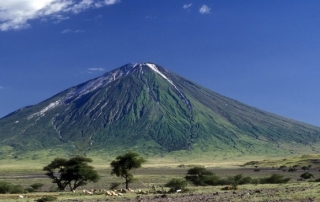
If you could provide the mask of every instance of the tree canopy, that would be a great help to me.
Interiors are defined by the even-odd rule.
[[[144,158],[140,157],[139,158],[139,154],[132,152],[127,152],[126,154],[117,156],[115,160],[113,160],[110,164],[112,168],[111,174],[113,175],[114,173],[117,177],[121,177],[125,179],[126,189],[130,188],[129,187],[129,183],[131,183],[134,178],[130,171],[132,169],[140,168],[146,161]]]
[[[79,156],[68,159],[61,158],[56,158],[48,165],[43,168],[44,171],[47,171],[46,174],[51,179],[54,184],[55,182],[60,190],[65,190],[66,187],[69,186],[70,190],[75,190],[77,187],[85,185],[88,181],[97,182],[100,178],[97,172],[93,167],[87,164],[92,162],[92,159],[84,157]]]
[[[185,179],[189,181],[193,184],[197,186],[202,186],[213,185],[218,183],[220,179],[212,172],[203,167],[193,167],[187,171],[187,175],[186,175]]]

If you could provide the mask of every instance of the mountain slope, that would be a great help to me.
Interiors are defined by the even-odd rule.
[[[288,119],[256,109],[220,95],[211,91],[168,71],[160,66],[150,63],[139,63],[135,64],[129,64],[107,73],[102,76],[66,90],[36,105],[23,108],[0,119],[0,152],[9,155],[20,155],[30,151],[54,149],[58,148],[69,153],[85,153],[89,151],[118,152],[125,150],[133,150],[152,155],[165,155],[179,151],[188,155],[195,153],[209,153],[213,155],[224,153],[230,153],[236,155],[256,155],[268,153],[298,153],[319,151],[320,128]]]

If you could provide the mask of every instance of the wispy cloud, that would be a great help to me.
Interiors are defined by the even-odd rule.
[[[0,90],[4,89],[4,87],[2,86],[0,86]]]
[[[53,16],[54,21],[55,19],[54,23],[56,24],[61,22],[62,21],[70,19],[71,18],[66,16],[60,15],[57,15]]]
[[[203,14],[209,14],[211,9],[211,8],[206,5],[202,5],[200,9],[199,10],[200,13]]]
[[[62,31],[61,34],[65,34],[74,33],[76,34],[85,32],[85,30],[76,30],[66,29]]]
[[[106,0],[103,2],[107,5],[112,5],[120,2],[120,0]]]
[[[71,29],[66,29],[61,32],[63,34],[67,34],[73,32]]]
[[[104,72],[106,70],[103,68],[88,68],[88,73],[100,72]]]
[[[184,4],[183,6],[183,9],[187,9],[191,7],[192,5],[192,3],[188,4]]]
[[[120,0],[0,0],[0,31],[14,30],[23,29],[30,27],[29,21],[36,19],[43,19],[47,17],[52,17],[57,19],[56,24],[62,20],[69,19],[68,14],[74,14],[82,12],[89,9],[112,5],[120,2]]]
[[[81,33],[85,32],[85,30],[75,30],[74,33]]]

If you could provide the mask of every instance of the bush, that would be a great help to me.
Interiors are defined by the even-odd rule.
[[[195,167],[188,170],[185,179],[191,182],[196,186],[200,186],[215,185],[219,184],[220,178],[216,176],[213,172],[209,171],[206,169],[202,167]]]
[[[207,170],[206,168],[202,167],[195,167],[190,169],[187,171],[188,176],[189,175],[199,175],[201,176],[206,175],[210,175],[214,174],[212,172]]]
[[[253,181],[251,177],[242,177],[239,181],[239,185],[248,184],[252,183],[252,181]]]
[[[252,179],[251,184],[255,184],[255,185],[259,184],[259,179]]]
[[[169,187],[170,188],[170,192],[177,192],[175,191],[180,190],[185,191],[186,189],[187,183],[188,182],[182,179],[172,178],[174,179],[171,179],[167,184],[166,182],[165,187]]]
[[[40,183],[35,183],[30,186],[35,190],[36,190],[44,186],[44,184]]]
[[[279,170],[282,170],[284,173],[287,169],[287,166],[283,165],[279,167]]]
[[[21,185],[14,185],[8,182],[2,181],[0,181],[0,194],[9,194],[7,193],[11,194],[24,193],[25,190],[24,189]]]
[[[235,186],[244,184],[248,184],[252,183],[252,178],[250,177],[245,177],[241,174],[230,177],[223,179],[222,179],[218,176],[216,176],[213,172],[209,171],[202,167],[195,167],[193,168],[188,170],[186,178],[186,180],[190,181],[193,185],[198,186],[205,186],[212,185],[210,186],[223,185],[230,185]]]
[[[202,182],[204,186],[207,185],[212,185],[210,186],[219,185],[221,180],[220,179],[219,177],[213,174],[212,175],[204,176],[201,178],[200,182]]]
[[[277,174],[273,174],[269,177],[263,178],[260,179],[260,183],[263,184],[275,184],[286,183],[291,180],[289,179],[291,178],[284,178],[284,176],[282,175]]]
[[[250,177],[243,177],[243,175],[241,174],[237,174],[239,175],[236,175],[232,177],[228,177],[226,181],[224,183],[228,184],[226,185],[231,185],[235,188],[239,185],[248,184],[252,183],[252,178]],[[224,185],[226,184],[222,184],[220,185]]]
[[[300,175],[300,177],[304,179],[307,179],[314,178],[313,174],[309,173],[310,172],[306,172]]]
[[[0,181],[0,194],[5,194],[10,193],[12,186],[12,184],[8,182],[2,181]]]
[[[10,194],[14,194],[23,193],[25,192],[24,188],[20,185],[14,185],[11,187]]]
[[[36,191],[31,187],[29,187],[24,190],[29,193]]]
[[[289,172],[296,172],[297,170],[298,169],[291,167],[293,168],[289,168],[288,171]]]

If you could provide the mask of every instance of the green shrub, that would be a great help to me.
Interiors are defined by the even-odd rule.
[[[258,181],[262,184],[275,184],[286,183],[291,180],[289,179],[291,178],[284,178],[284,176],[282,175],[276,174],[272,174],[270,177],[262,178]]]
[[[189,175],[199,175],[201,176],[206,175],[210,175],[214,174],[212,172],[207,170],[206,168],[202,167],[194,167],[190,169],[187,171],[188,176]]]
[[[7,193],[11,194],[24,193],[25,190],[24,189],[21,185],[14,185],[11,183],[3,181],[0,181],[0,194],[9,194]]]
[[[170,188],[170,192],[177,192],[175,191],[180,190],[185,191],[186,189],[187,183],[188,182],[182,179],[172,178],[174,179],[171,179],[167,184],[166,182],[165,187],[169,187]]]
[[[31,187],[29,187],[25,189],[25,191],[30,193],[36,191]]]
[[[206,185],[212,185],[210,186],[219,185],[220,183],[220,178],[217,176],[213,174],[211,175],[201,177],[203,178],[201,179],[203,184]]]
[[[40,183],[35,183],[30,186],[35,190],[36,190],[44,186],[44,184]]]
[[[0,194],[5,194],[10,193],[12,186],[12,184],[8,182],[2,181],[0,181]]]
[[[23,193],[25,192],[24,188],[20,185],[14,185],[11,187],[10,194],[14,194]]]
[[[251,177],[242,177],[239,181],[239,185],[247,184],[251,184],[253,181]]]
[[[310,172],[306,172],[300,175],[300,177],[304,179],[307,179],[314,178],[313,174],[309,173]]]
[[[255,184],[255,185],[259,184],[259,179],[252,179],[251,184]]]
[[[292,167],[288,169],[288,172],[296,172],[297,170],[298,169]]]
[[[214,172],[209,171],[203,167],[195,167],[188,170],[185,179],[189,181],[196,186],[200,186],[215,185],[219,184],[220,178],[213,173]]]
[[[227,184],[220,184],[223,185],[232,185],[234,188],[238,186],[238,185],[249,184],[252,182],[252,178],[250,177],[243,177],[243,175],[241,174],[237,174],[239,175],[236,175],[232,177],[228,177],[226,181],[224,182]]]

